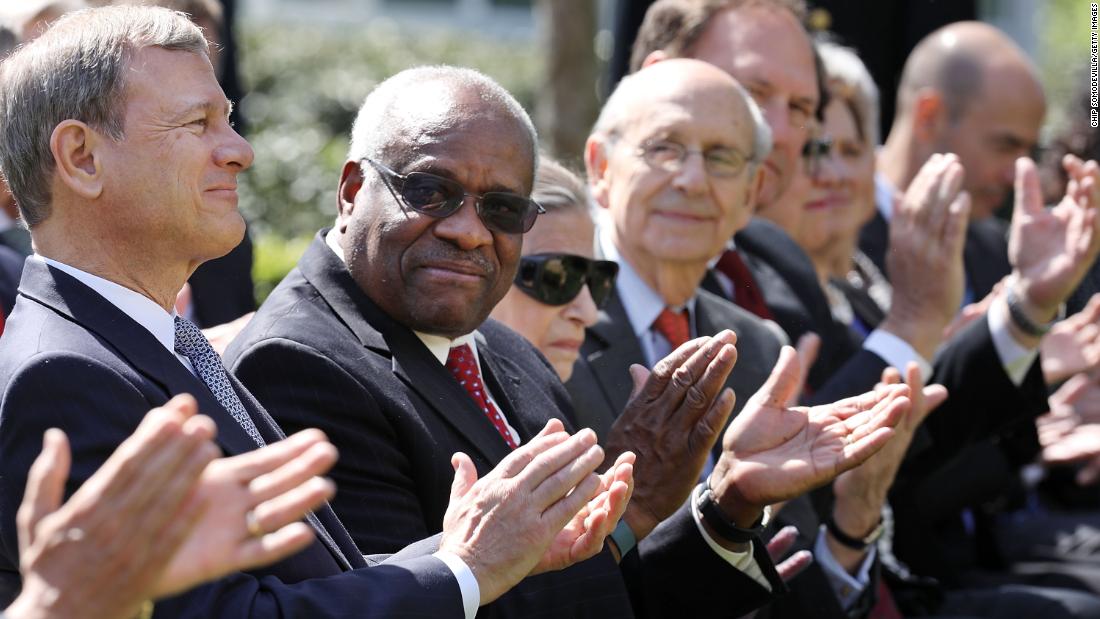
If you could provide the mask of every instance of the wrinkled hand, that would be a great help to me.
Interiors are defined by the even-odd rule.
[[[55,428],[46,432],[43,449],[28,473],[27,489],[17,515],[23,591],[9,609],[11,616],[113,618],[136,615],[142,602],[154,596],[156,584],[184,540],[189,536],[206,505],[192,492],[206,466],[217,456],[217,449],[210,441],[214,434],[214,422],[183,408],[178,397],[161,408],[150,411],[136,430],[62,507],[61,503],[72,459],[66,435]]]
[[[1051,411],[1036,420],[1040,443],[1043,449],[1041,459],[1045,465],[1083,464],[1077,474],[1077,484],[1088,485],[1100,480],[1100,423],[1095,419],[1100,413],[1096,408],[1100,401],[1100,386],[1094,378],[1084,374],[1078,374],[1069,379],[1050,397]]]
[[[1045,382],[1051,385],[1060,383],[1075,374],[1092,371],[1100,367],[1100,293],[1093,296],[1084,309],[1053,326],[1050,332],[1042,338],[1040,346],[1040,359]]]
[[[593,556],[603,549],[605,539],[612,533],[626,508],[633,488],[633,466],[635,454],[628,452],[619,456],[614,465],[601,475],[596,497],[583,506],[551,543],[546,553],[533,570],[532,574],[562,569]]]
[[[878,523],[890,488],[916,430],[930,412],[940,405],[947,397],[947,390],[941,385],[924,386],[917,364],[911,362],[906,369],[906,381],[912,401],[910,407],[895,427],[895,436],[879,451],[862,464],[840,475],[834,482],[835,501],[833,511],[834,521],[841,530],[856,538],[868,535]],[[853,551],[833,542],[831,536],[827,541],[835,557],[844,564],[842,549],[855,554],[856,565],[864,553]],[[882,390],[901,381],[900,373],[893,367],[884,370]]]
[[[908,386],[897,385],[827,405],[783,408],[792,390],[797,387],[798,370],[795,350],[784,346],[777,364],[764,386],[753,396],[727,429],[723,438],[723,452],[710,477],[710,484],[723,511],[742,528],[751,526],[766,505],[788,500],[830,481],[843,472],[857,466],[882,448],[894,434],[893,428],[910,407]]]
[[[244,454],[215,460],[204,471],[195,490],[195,498],[206,506],[195,526],[201,534],[189,536],[179,549],[158,583],[155,597],[164,597],[185,591],[200,583],[215,579],[230,573],[269,564],[297,552],[314,540],[313,529],[302,520],[308,512],[318,507],[335,494],[335,487],[331,481],[320,477],[332,467],[337,459],[337,450],[320,430],[311,429],[299,432],[283,440]],[[249,512],[262,535],[255,536],[248,530]],[[186,396],[190,406],[194,406],[194,400]]]
[[[493,601],[533,571],[564,527],[594,498],[602,483],[594,471],[603,460],[604,454],[591,430],[585,428],[570,438],[559,420],[551,420],[537,436],[511,453],[483,478],[478,479],[475,467],[467,455],[458,452],[451,458],[455,471],[450,500],[444,519],[440,549],[455,554],[470,567],[480,585],[481,605]],[[619,479],[611,484],[610,492],[621,498],[623,481]],[[562,555],[547,562],[562,566]],[[582,540],[581,555],[591,546]],[[617,508],[609,497],[607,509]]]
[[[889,251],[886,258],[888,274],[893,285],[891,308],[880,327],[904,339],[924,358],[930,359],[934,353],[944,329],[956,314],[962,299],[964,283],[962,254],[970,210],[970,198],[966,192],[960,192],[964,171],[956,155],[934,154],[922,167],[895,208],[890,224]]]
[[[624,517],[639,541],[684,503],[697,483],[708,454],[732,411],[735,399],[732,390],[723,387],[737,359],[736,336],[727,330],[711,338],[699,338],[686,343],[658,363],[649,375],[640,365],[630,367],[635,389],[624,411],[611,428],[606,443],[609,458],[629,450],[637,454],[634,491]]]
[[[1035,164],[1028,157],[1016,160],[1015,201],[1009,241],[1009,257],[1014,269],[1014,284],[1024,303],[1022,308],[1036,323],[1044,323],[1053,319],[1059,307],[1077,286],[1100,252],[1100,221],[1095,210],[1100,203],[1100,166],[1094,161],[1085,162],[1068,154],[1062,162],[1070,178],[1064,199],[1052,209],[1044,209]]]

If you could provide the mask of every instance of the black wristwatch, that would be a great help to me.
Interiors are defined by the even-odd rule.
[[[1049,323],[1040,324],[1033,321],[1022,308],[1022,301],[1015,291],[1012,286],[1008,286],[1006,297],[1006,303],[1008,310],[1010,320],[1022,331],[1026,334],[1035,337],[1041,337],[1047,334],[1058,320],[1058,317]]]
[[[770,506],[766,507],[758,520],[752,527],[747,529],[739,527],[726,516],[716,502],[708,481],[696,500],[696,506],[704,520],[720,537],[727,541],[740,544],[750,542],[758,538],[770,519]]]
[[[850,536],[841,530],[835,522],[831,515],[825,523],[828,531],[840,544],[850,549],[862,552],[881,538],[885,530],[885,522],[880,518],[879,522],[869,534],[861,538],[857,538]]]

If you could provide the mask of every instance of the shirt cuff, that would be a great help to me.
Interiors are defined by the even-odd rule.
[[[870,582],[870,571],[877,554],[875,544],[870,546],[867,555],[854,576],[840,565],[830,551],[826,540],[827,530],[825,525],[821,524],[813,552],[815,560],[824,572],[842,607],[846,610],[852,607],[858,600]]]
[[[697,506],[697,500],[703,491],[704,485],[699,483],[694,490],[690,501],[693,519],[702,537],[712,551],[735,568],[754,580],[768,591],[772,591],[771,585],[763,574],[754,557],[752,542],[749,542],[749,550],[745,552],[734,552],[720,546],[707,532],[702,523],[702,516]]]
[[[1022,384],[1029,370],[1038,357],[1039,352],[1038,347],[1029,349],[1021,345],[1011,333],[1009,326],[1010,317],[1005,303],[999,300],[992,304],[987,313],[987,320],[991,338],[995,349],[1006,373],[1014,385],[1018,386]]]
[[[440,550],[432,554],[443,561],[455,576],[460,589],[465,619],[474,619],[480,604],[480,588],[475,576],[472,571],[462,559],[452,553]]]
[[[875,328],[864,341],[863,348],[881,357],[887,364],[896,368],[904,375],[909,362],[913,361],[917,363],[921,374],[922,380],[927,382],[932,374],[932,365],[926,360],[908,343],[903,339],[887,331]]]

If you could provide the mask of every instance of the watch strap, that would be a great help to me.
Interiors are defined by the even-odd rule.
[[[765,509],[761,516],[751,528],[741,528],[734,524],[722,511],[714,499],[713,491],[706,485],[697,500],[696,506],[705,522],[721,537],[727,541],[734,543],[748,543],[759,537],[768,522],[769,509]]]
[[[637,543],[636,537],[631,529],[624,519],[620,519],[610,536],[618,548],[620,557],[624,557],[636,547]]]
[[[825,522],[827,529],[837,542],[844,546],[853,550],[862,551],[866,550],[870,545],[875,543],[881,536],[884,530],[884,525],[881,519],[874,529],[865,537],[861,538],[853,537],[842,531],[831,516]]]

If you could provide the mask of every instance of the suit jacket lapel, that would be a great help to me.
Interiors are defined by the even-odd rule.
[[[480,332],[476,336],[483,377],[502,412],[519,434],[523,444],[539,432],[550,418],[549,409],[544,406],[530,404],[530,394],[523,389],[522,372],[514,362],[506,356],[496,354],[489,346],[485,338]],[[562,419],[563,423],[570,425],[568,420]]]
[[[206,386],[197,378],[147,330],[93,290],[69,275],[36,260],[28,260],[20,287],[20,294],[43,304],[81,325],[106,343],[135,370],[163,389],[168,397],[182,393],[190,393],[196,398],[200,411],[214,419],[218,426],[217,442],[227,454],[238,454],[255,449],[255,443],[232,416],[224,409]]]
[[[494,465],[510,453],[510,449],[489,420],[478,408],[471,397],[453,378],[412,331],[394,321],[372,302],[353,279],[344,264],[323,241],[327,231],[323,229],[298,264],[303,276],[317,289],[335,314],[359,339],[365,347],[392,361],[393,372],[402,382],[469,442],[473,450]]]
[[[645,356],[637,337],[634,333],[628,317],[614,287],[603,309],[600,313],[597,323],[587,330],[587,336],[581,352],[591,367],[599,385],[608,401],[613,415],[617,417],[626,405],[632,389],[632,382],[628,370],[630,365],[636,363],[645,365]],[[614,419],[608,419],[606,428],[610,426]]]

